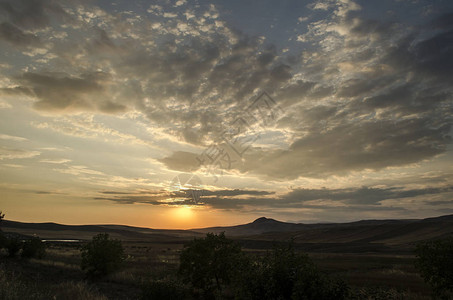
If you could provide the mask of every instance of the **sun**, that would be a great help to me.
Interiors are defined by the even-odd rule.
[[[185,206],[180,206],[176,208],[174,208],[173,213],[173,217],[179,222],[185,222],[193,220],[194,216],[194,213],[191,207],[189,206],[183,205]]]

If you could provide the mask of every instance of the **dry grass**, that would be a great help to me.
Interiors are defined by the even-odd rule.
[[[57,300],[61,299],[62,300],[70,299],[79,300],[107,300],[108,298],[96,291],[90,286],[84,282],[67,282],[60,284],[53,289],[53,295],[54,295],[53,299]]]
[[[152,280],[157,280],[170,276],[176,276],[182,244],[131,243],[125,242],[124,247],[128,257],[123,268],[116,273],[110,275],[97,282],[90,283],[84,282],[84,274],[80,269],[80,254],[77,245],[50,245],[47,251],[47,256],[42,260],[33,259],[27,260],[16,259],[14,260],[6,259],[6,268],[0,267],[0,293],[0,299],[136,299],[140,294],[140,284]],[[430,299],[431,290],[425,284],[413,266],[414,257],[409,255],[347,254],[319,254],[309,254],[321,270],[343,279],[352,286],[356,299],[417,299],[421,300]],[[260,254],[256,251],[246,251],[247,253]]]
[[[69,299],[74,300],[107,300],[107,298],[97,292],[85,282],[65,282],[57,284],[45,285],[34,282],[23,280],[20,275],[13,272],[8,272],[4,270],[4,264],[0,270],[0,300],[22,300],[26,299],[37,300],[57,299],[65,300]]]

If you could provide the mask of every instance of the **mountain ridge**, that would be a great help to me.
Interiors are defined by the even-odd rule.
[[[367,243],[396,245],[401,244],[410,244],[422,240],[440,238],[453,235],[453,215],[445,215],[421,219],[403,219],[363,220],[345,223],[325,223],[309,224],[284,222],[265,217],[260,217],[249,223],[231,226],[221,226],[183,230],[173,229],[157,229],[124,225],[65,225],[51,222],[39,223],[29,223],[6,220],[2,221],[2,229],[6,232],[14,232],[26,235],[37,235],[42,238],[83,239],[87,240],[97,233],[109,233],[112,237],[127,240],[168,241],[189,240],[194,238],[201,237],[210,232],[215,233],[225,232],[226,235],[238,239],[247,239],[257,241],[281,241],[293,239],[296,243]]]

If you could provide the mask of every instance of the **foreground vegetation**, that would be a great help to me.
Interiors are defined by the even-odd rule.
[[[49,242],[43,243],[36,237],[23,242],[23,238],[18,238],[19,250],[12,257],[6,245],[12,236],[0,234],[5,242],[0,253],[0,299],[430,299],[432,294],[435,299],[449,299],[451,286],[448,282],[451,258],[450,240],[420,244],[415,255],[343,254],[307,254],[296,250],[290,242],[267,250],[242,249],[239,244],[223,235],[208,234],[205,238],[194,240],[184,245],[179,243],[123,242],[112,239],[106,234],[95,236],[90,242],[78,243]],[[440,274],[435,273],[437,261],[446,266]],[[433,286],[437,282],[442,282],[442,286]],[[30,248],[39,250],[30,252]],[[428,284],[424,283],[422,275]]]

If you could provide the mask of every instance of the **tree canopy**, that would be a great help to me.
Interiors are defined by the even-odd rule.
[[[81,249],[82,262],[81,263],[81,268],[86,271],[89,276],[96,277],[106,275],[112,273],[120,268],[121,265],[125,258],[124,250],[121,241],[110,238],[108,234],[104,233],[103,234],[99,234],[93,237],[91,241],[84,245]]]
[[[448,299],[453,299],[453,236],[447,239],[423,242],[418,244],[416,250],[416,254],[417,258],[416,265],[425,281],[433,288],[433,291],[437,298]]]

